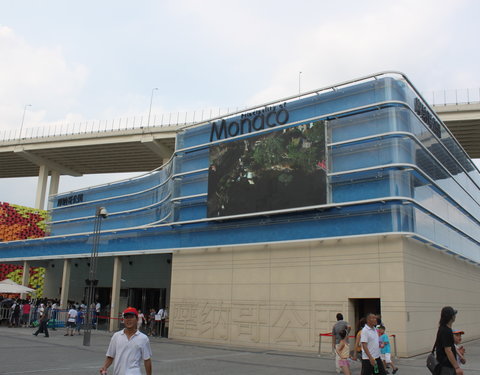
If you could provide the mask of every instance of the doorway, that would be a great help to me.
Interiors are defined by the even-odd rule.
[[[166,296],[167,292],[166,288],[129,288],[128,291],[128,305],[140,309],[144,312],[148,312],[152,308],[158,311],[160,307],[164,307],[166,303]]]
[[[356,333],[359,328],[358,325],[359,320],[363,317],[370,313],[373,313],[377,315],[381,314],[381,299],[377,298],[372,298],[370,299],[367,298],[363,299],[350,299],[350,305],[351,311],[354,314],[349,316],[354,316],[354,322],[351,322],[355,330]]]

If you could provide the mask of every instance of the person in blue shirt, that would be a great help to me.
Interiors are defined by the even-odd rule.
[[[83,325],[84,321],[84,314],[82,309],[79,305],[78,310],[78,311],[76,319],[76,330],[78,335],[82,335],[80,331]]]
[[[385,328],[382,324],[378,328],[379,340],[380,344],[381,358],[384,364],[385,370],[389,364],[393,369],[392,373],[394,374],[398,371],[398,367],[396,367],[391,358],[391,350],[389,338],[387,334],[385,332]],[[388,375],[388,370],[387,373]]]

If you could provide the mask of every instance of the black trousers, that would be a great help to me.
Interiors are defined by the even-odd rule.
[[[39,327],[35,333],[33,334],[36,336],[40,333],[44,333],[45,335],[45,337],[49,337],[48,327],[47,326],[48,320],[41,320],[39,326]]]
[[[362,371],[361,375],[377,375],[374,371],[374,367],[371,365],[370,360],[366,359],[362,359]],[[376,359],[376,363],[378,367],[378,374],[381,375],[386,375],[386,372],[384,367],[383,362],[380,357]]]

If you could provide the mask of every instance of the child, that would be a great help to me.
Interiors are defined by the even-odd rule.
[[[350,348],[349,348],[347,332],[346,330],[340,330],[339,334],[341,341],[336,345],[335,349],[337,354],[339,358],[338,364],[342,371],[346,375],[351,375],[349,359],[350,355]]]
[[[454,339],[454,343],[456,348],[457,356],[457,362],[461,368],[461,365],[466,363],[465,354],[465,349],[463,345],[461,345],[462,338],[462,334],[464,334],[464,331],[458,330],[454,330],[453,333]]]
[[[398,368],[396,367],[391,359],[391,352],[389,339],[387,334],[385,334],[385,328],[382,324],[378,328],[379,339],[380,343],[381,353],[381,358],[384,364],[384,368],[387,369],[387,365],[391,365],[392,369],[393,369],[392,373],[395,374],[398,370]],[[388,375],[388,370],[387,373]]]

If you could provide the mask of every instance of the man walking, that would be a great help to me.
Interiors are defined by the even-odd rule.
[[[32,334],[35,336],[38,336],[39,333],[44,333],[45,337],[49,337],[48,326],[49,317],[47,311],[43,310],[40,314],[41,314],[39,320],[39,326],[36,332]]]
[[[362,375],[373,375],[377,374],[381,375],[385,375],[386,373],[381,356],[378,333],[376,328],[377,318],[375,314],[371,313],[367,315],[367,322],[361,333],[362,357]]]
[[[100,374],[106,374],[108,368],[114,363],[114,368],[113,375],[141,375],[140,362],[143,359],[146,372],[147,375],[152,375],[152,369],[151,358],[152,354],[148,337],[137,330],[138,312],[134,307],[129,307],[123,311],[123,315],[125,328],[115,333],[112,337],[106,355],[107,357],[102,368],[100,370]]]
[[[340,358],[337,353],[335,349],[337,344],[339,344],[341,340],[340,333],[344,329],[347,333],[347,343],[348,341],[348,336],[350,332],[351,328],[347,321],[344,320],[343,314],[337,312],[336,316],[337,322],[333,325],[332,330],[332,350],[335,354],[335,365],[337,373],[341,373],[341,370],[338,362]]]

